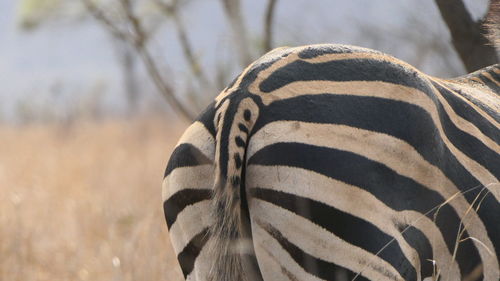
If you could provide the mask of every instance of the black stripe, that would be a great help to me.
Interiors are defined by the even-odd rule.
[[[164,177],[168,176],[174,169],[181,167],[188,167],[202,165],[206,164],[210,164],[213,162],[205,156],[200,150],[193,145],[188,143],[183,143],[175,148],[171,156],[165,171]]]
[[[464,119],[469,121],[475,125],[480,131],[488,137],[493,140],[497,143],[500,143],[499,129],[491,123],[480,114],[466,102],[463,101],[453,93],[448,90],[437,83],[433,81],[433,84],[447,102],[452,108],[456,114]],[[500,123],[500,117],[497,113],[497,118]]]
[[[215,101],[214,101],[195,119],[202,123],[212,136],[215,140],[215,129],[214,125],[215,115],[216,110],[215,109]]]
[[[238,147],[245,147],[246,145],[245,141],[240,137],[242,136],[238,136],[235,138],[235,142]]]
[[[357,275],[348,269],[343,267],[323,260],[310,255],[291,242],[277,229],[270,224],[262,222],[257,223],[278,242],[285,251],[289,253],[293,260],[303,268],[307,272],[320,278],[328,280],[335,280],[336,274],[337,271],[341,270],[346,271],[349,281]],[[360,275],[355,280],[369,280]]]
[[[296,167],[310,170],[318,173],[364,189],[372,194],[390,208],[400,211],[405,210],[414,210],[423,214],[438,206],[445,201],[437,192],[428,189],[411,179],[400,175],[382,164],[353,153],[330,148],[322,147],[299,143],[277,143],[263,148],[253,155],[248,161],[248,165],[256,164],[274,166],[278,165]],[[449,250],[452,254],[456,241],[456,235],[461,222],[459,217],[451,206],[447,204],[440,208],[435,222],[442,233]],[[478,252],[469,239],[460,244],[457,260],[463,273],[467,273],[479,258]],[[427,216],[432,219],[434,212],[430,212]],[[467,232],[464,237],[468,237]]]
[[[331,124],[340,124],[391,135],[404,141],[413,146],[424,159],[441,170],[455,185],[458,189],[464,192],[471,188],[481,186],[480,182],[476,179],[459,163],[455,157],[444,144],[429,114],[417,106],[397,101],[370,97],[360,97],[356,96],[323,94],[324,95],[305,95],[298,97],[274,102],[270,105],[262,108],[259,118],[253,129],[255,133],[268,123],[284,120]],[[500,203],[492,196],[487,196],[478,212],[486,227],[489,236],[492,240],[500,236],[500,216],[494,215],[500,213]],[[472,203],[478,194],[479,189],[463,194],[468,202]],[[500,256],[500,247],[496,247],[497,255]]]
[[[251,115],[251,111],[249,109],[245,109],[244,112],[243,116],[244,116],[245,121],[248,121],[246,122],[250,121]]]
[[[251,83],[255,81],[259,73],[269,68],[276,62],[287,56],[291,53],[292,49],[290,49],[286,52],[282,52],[280,56],[276,56],[271,59],[267,60],[263,62],[254,64],[242,78],[238,85],[230,85],[237,89],[222,99],[219,106],[223,104],[225,100],[229,99],[232,101],[238,101],[247,96],[247,92],[241,90],[247,88]],[[242,93],[246,93],[246,96],[243,96]],[[233,81],[236,82],[237,78]]]
[[[281,272],[287,277],[289,281],[300,281],[295,275],[290,272],[287,268],[280,264],[279,264]]]
[[[304,59],[310,59],[323,55],[330,54],[349,53],[353,53],[353,52],[352,48],[345,46],[341,45],[337,46],[332,46],[328,45],[323,48],[319,48],[316,46],[309,46],[305,48],[298,53],[299,58]]]
[[[493,78],[495,81],[500,82],[500,74],[496,73],[492,68],[492,70],[488,72]],[[500,93],[497,92],[497,94],[500,94]]]
[[[220,143],[219,160],[219,167],[222,181],[225,181],[228,177],[227,172],[228,167],[227,166],[231,157],[228,153],[229,141],[235,141],[238,147],[246,147],[246,141],[242,137],[247,138],[247,135],[243,136],[238,136],[234,139],[229,139],[230,134],[233,124],[234,119],[240,105],[241,100],[248,97],[248,92],[241,90],[235,90],[231,95],[230,101],[225,114],[223,117],[224,121],[221,131],[220,138],[218,141]],[[240,123],[237,124],[241,131]],[[222,186],[226,185],[222,182],[221,185]]]
[[[388,61],[369,59],[348,59],[344,60],[337,60],[320,63],[311,63],[300,60],[292,62],[278,69],[260,84],[260,90],[265,93],[273,91],[295,81],[311,81],[315,80],[338,81],[382,81],[406,86],[422,90],[428,93],[428,86],[424,80],[420,78],[419,74],[409,69],[397,64],[392,63]]]
[[[402,140],[414,147],[426,160],[435,165],[442,163],[449,165],[449,174],[460,176],[460,180],[456,180],[457,186],[464,188],[476,186],[479,184],[458,162],[453,155],[446,147],[439,135],[439,131],[435,128],[433,120],[427,112],[418,106],[398,101],[371,97],[364,97],[344,95],[320,94],[316,95],[304,95],[294,98],[275,102],[263,109],[258,121],[253,128],[255,132],[267,124],[275,121],[288,120],[327,124],[338,124],[386,134]]]
[[[242,165],[242,161],[241,157],[239,153],[235,153],[234,156],[234,158],[236,169],[240,169]]]
[[[208,240],[209,232],[208,228],[204,228],[201,232],[191,239],[191,240],[185,247],[178,255],[177,258],[181,267],[185,279],[193,271],[196,259],[198,256],[201,250],[204,246]]]
[[[245,133],[246,134],[247,134],[249,133],[248,129],[244,124],[240,123],[239,122],[238,126],[240,130],[241,131]]]
[[[176,221],[178,214],[188,206],[199,202],[205,200],[211,199],[211,189],[193,189],[187,188],[179,191],[174,194],[167,199],[163,204],[165,217],[169,230],[175,221]]]
[[[431,245],[427,237],[418,229],[412,226],[405,225],[398,227],[407,243],[417,251],[418,253],[421,266],[421,276],[423,277],[432,276],[433,272],[433,265],[431,261],[434,259]]]
[[[438,115],[443,128],[444,133],[455,147],[469,157],[477,162],[493,174],[500,175],[500,155],[487,146],[477,138],[457,128],[445,111],[441,103],[438,108]],[[495,133],[499,136],[499,130],[497,129]]]
[[[233,79],[227,86],[224,90],[227,90],[234,86],[239,77],[243,74],[241,73]]]
[[[388,243],[391,241],[392,237],[380,231],[377,227],[366,221],[336,209],[326,204],[306,198],[283,192],[260,188],[250,188],[250,194],[254,197],[269,202],[299,215],[326,229],[348,243],[355,245],[375,255]],[[273,235],[300,265],[307,271],[323,279],[332,280],[337,266],[335,265],[313,257],[302,251],[290,243],[288,244],[284,242],[284,237],[280,233],[272,232],[269,234]],[[393,266],[401,275],[406,280],[416,280],[416,271],[403,254],[397,242],[391,242],[383,251],[378,254],[379,257],[385,260]],[[395,280],[395,276],[389,278]]]
[[[376,51],[352,46],[340,45],[326,45],[322,46],[309,46],[305,48],[298,53],[299,58],[304,59],[311,59],[322,55],[333,54],[357,53],[376,53],[381,54],[381,52]]]
[[[429,86],[428,81],[422,76],[400,65],[395,64],[388,61],[382,61],[371,59],[349,59],[347,60],[337,60],[320,63],[311,63],[299,60],[288,64],[277,70],[260,84],[260,89],[264,92],[270,92],[295,81],[310,81],[315,80],[338,81],[351,81],[355,80],[374,81],[382,81],[407,86],[417,89],[430,97],[438,109],[439,117],[450,140],[456,147],[467,155],[473,158],[491,172],[495,174],[495,170],[500,169],[500,159],[494,152],[477,139],[459,130],[451,121]],[[375,87],[374,91],[378,91]]]
[[[447,86],[449,87],[453,90],[460,93],[462,96],[479,108],[488,115],[492,118],[498,122],[500,122],[500,116],[498,110],[493,109],[492,106],[485,101],[479,99],[474,95],[466,91],[462,91],[460,87],[460,86],[457,85],[452,83],[448,83]],[[470,80],[469,84],[475,85],[480,83],[474,80]]]
[[[303,61],[296,61],[288,64],[277,70],[260,84],[260,89],[264,92],[270,92],[288,84],[297,81],[327,80],[328,81],[382,81],[406,86],[414,88],[429,96],[438,108],[439,116],[444,127],[446,135],[451,135],[450,140],[461,150],[467,155],[475,159],[493,173],[500,165],[500,160],[493,151],[476,139],[461,131],[450,121],[438,100],[435,96],[429,84],[429,80],[424,76],[405,67],[388,61],[382,61],[371,59],[348,59],[346,60],[337,60],[320,63],[310,63]],[[490,135],[498,132],[498,129],[493,131]]]
[[[221,186],[225,186],[225,182],[228,177],[227,173],[228,165],[230,158],[228,149],[229,145],[229,141],[234,141],[229,139],[229,137],[234,118],[236,114],[238,106],[243,94],[240,90],[236,90],[232,95],[234,97],[230,99],[230,102],[223,117],[224,119],[223,125],[221,130],[220,139],[218,140],[220,149],[218,162],[222,181]]]
[[[487,77],[482,74],[479,74],[478,76],[481,81],[485,84],[485,86],[489,87],[492,91],[496,93],[500,93],[500,87],[495,83]]]

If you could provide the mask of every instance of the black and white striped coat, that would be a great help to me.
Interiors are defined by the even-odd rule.
[[[276,49],[252,64],[226,88],[186,131],[173,152],[166,170],[163,186],[164,209],[174,250],[187,280],[423,280],[499,280],[500,234],[500,132],[500,65],[495,65],[463,77],[449,80],[432,77],[393,57],[373,50],[343,45],[314,45],[301,47]]]

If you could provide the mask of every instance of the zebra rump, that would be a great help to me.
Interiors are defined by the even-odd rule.
[[[171,240],[185,278],[192,280],[499,280],[500,232],[500,130],[500,68],[498,64],[455,79],[442,79],[429,76],[408,64],[378,51],[348,45],[313,45],[273,50],[244,70],[208,107],[186,131],[173,152],[167,167],[163,184],[164,209]]]

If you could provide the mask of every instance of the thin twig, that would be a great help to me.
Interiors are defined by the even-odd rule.
[[[433,212],[436,211],[434,215],[434,223],[437,218],[436,215],[442,207],[450,202],[456,198],[459,194],[464,195],[475,190],[479,188],[484,188],[483,186],[479,185],[467,189],[464,191],[459,191],[451,196],[446,200],[438,205],[432,208],[428,211],[424,213],[421,217],[409,223],[400,233],[402,234],[409,230],[412,226],[417,224],[420,220],[425,218]],[[397,240],[394,236],[393,238],[384,245],[374,256],[379,256],[381,252],[391,244]],[[355,281],[362,273],[365,270],[363,269],[358,271],[355,276],[350,281]],[[437,277],[438,279],[441,271],[438,269],[436,278]],[[368,268],[368,265],[363,266]],[[462,220],[460,224],[462,226]]]
[[[119,39],[124,41],[128,41],[131,39],[127,32],[124,31],[114,24],[112,20],[105,15],[103,11],[96,6],[91,0],[81,0],[86,8],[92,16],[102,24],[103,24],[108,31],[109,32],[115,37]]]
[[[139,18],[134,14],[133,9],[131,5],[130,0],[119,0],[122,5],[123,10],[129,25],[130,23],[133,33],[133,41],[134,45],[138,48],[142,48],[145,46],[146,42],[149,38],[149,34],[146,33]]]
[[[273,35],[272,29],[275,9],[277,0],[269,0],[267,5],[265,17],[264,30],[264,40],[263,44],[264,52],[267,52],[272,49],[273,41],[272,35]]]
[[[156,64],[146,48],[142,48],[137,50],[146,67],[149,74],[155,84],[160,92],[173,107],[176,110],[184,117],[189,120],[194,120],[196,116],[187,109],[175,96],[171,87],[165,80],[161,75],[159,70]]]
[[[172,107],[185,118],[189,120],[193,120],[195,116],[180,101],[175,95],[172,86],[163,78],[157,65],[146,47],[148,41],[150,37],[150,33],[146,32],[140,19],[134,14],[132,5],[129,0],[120,0],[121,6],[127,23],[132,29],[128,31],[123,31],[109,18],[105,16],[104,12],[91,2],[91,0],[81,0],[87,9],[96,20],[100,23],[115,37],[131,45],[135,50],[143,62],[150,77],[161,94]]]
[[[195,116],[177,99],[171,86],[162,76],[156,64],[148,50],[145,44],[148,39],[148,34],[144,30],[140,21],[134,14],[131,5],[127,2],[130,0],[120,0],[122,1],[126,16],[131,24],[136,37],[133,43],[136,50],[144,63],[149,74],[155,84],[160,91],[170,104],[174,106],[182,115],[191,120],[193,120]]]
[[[180,14],[178,1],[175,0],[168,4],[160,0],[155,0],[155,2],[158,6],[163,11],[165,15],[172,17],[177,31],[177,35],[184,55],[188,62],[190,71],[199,82],[202,87],[206,87],[211,88],[210,83],[202,69],[201,64],[195,54],[193,50],[192,45],[188,38],[186,29]]]
[[[241,12],[240,4],[240,0],[221,0],[227,17],[228,17],[233,34],[235,45],[237,46],[240,59],[240,64],[244,67],[248,65],[252,62],[252,58],[250,52],[249,44],[247,36],[247,30],[245,26]]]

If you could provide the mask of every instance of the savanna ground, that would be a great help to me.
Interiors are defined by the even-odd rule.
[[[181,280],[181,274],[169,240],[162,210],[161,183],[166,162],[173,147],[183,131],[185,124],[171,121],[166,117],[150,117],[125,120],[118,120],[77,122],[71,126],[51,125],[0,126],[0,280],[41,280],[163,280],[172,281]]]

